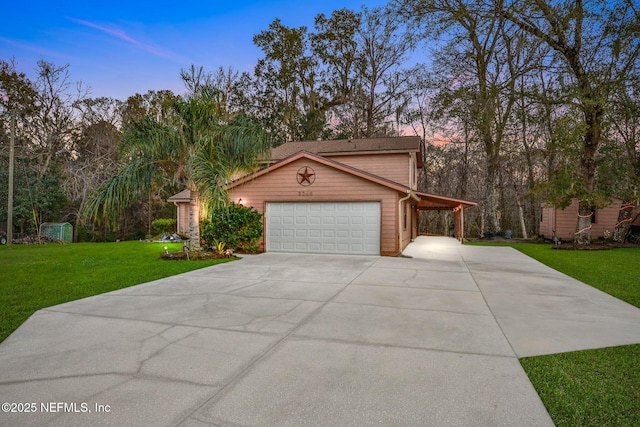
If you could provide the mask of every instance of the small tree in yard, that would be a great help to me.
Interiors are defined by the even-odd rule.
[[[209,248],[218,247],[219,244],[223,244],[227,248],[235,250],[240,250],[248,252],[253,252],[257,250],[257,241],[263,235],[262,215],[254,209],[231,203],[229,206],[217,208],[212,211],[210,219],[203,221],[201,228],[201,236],[204,242],[204,247]]]

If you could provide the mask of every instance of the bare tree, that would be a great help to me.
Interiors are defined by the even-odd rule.
[[[403,68],[403,63],[414,44],[413,35],[402,28],[400,20],[387,10],[380,8],[368,9],[364,7],[361,27],[356,35],[358,49],[356,65],[356,84],[351,97],[338,113],[343,127],[354,138],[382,136],[394,132],[393,126],[394,120],[408,104],[411,72]]]
[[[411,16],[418,27],[427,27],[424,31],[430,37],[440,41],[441,47],[436,51],[435,68],[446,73],[449,81],[446,98],[452,99],[465,99],[463,103],[451,101],[450,106],[458,107],[465,106],[473,131],[482,145],[485,158],[485,188],[482,205],[488,221],[488,229],[493,232],[501,229],[499,208],[501,160],[502,145],[507,134],[516,98],[514,92],[515,81],[524,71],[522,64],[514,61],[516,51],[522,51],[525,46],[508,22],[499,16],[486,14],[477,2],[466,0],[406,0],[401,3],[400,9],[407,16]]]
[[[117,145],[121,134],[117,126],[120,121],[118,102],[110,98],[100,98],[94,99],[88,98],[74,104],[81,118],[79,125],[81,130],[73,141],[72,150],[63,163],[63,172],[64,178],[63,185],[67,198],[72,202],[72,206],[67,213],[67,220],[75,220],[74,232],[77,238],[78,229],[88,223],[82,215],[90,195],[96,189],[113,174],[117,167]]]
[[[77,134],[78,128],[73,104],[86,97],[86,92],[80,84],[76,84],[74,92],[74,85],[70,80],[69,65],[59,66],[42,60],[38,62],[37,78],[34,84],[37,93],[35,103],[35,111],[25,129],[25,137],[29,142],[29,150],[32,156],[38,158],[37,167],[37,172],[40,177],[49,172],[52,162],[62,160],[70,153],[73,139]]]

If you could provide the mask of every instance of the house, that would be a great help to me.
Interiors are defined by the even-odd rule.
[[[166,199],[168,200],[166,201],[173,202],[176,206],[177,213],[176,230],[177,233],[183,235],[189,235],[189,213],[190,191],[186,189]]]
[[[542,204],[540,223],[540,235],[547,239],[552,239],[556,237],[564,241],[572,241],[575,235],[578,217],[578,200],[574,199],[568,207],[564,208],[559,208],[546,204]],[[590,235],[592,239],[605,237],[606,232],[613,234],[616,228],[620,225],[618,220],[620,212],[625,207],[620,199],[614,199],[609,206],[592,210]]]
[[[409,242],[418,235],[417,225],[420,210],[453,210],[457,239],[464,240],[464,210],[476,203],[417,191],[418,168],[422,166],[420,137],[396,137],[371,139],[289,142],[272,149],[270,158],[261,169],[230,184],[227,189],[231,201],[252,207],[264,215],[264,235],[259,243],[266,252],[293,252],[382,255],[393,256],[400,254]]]

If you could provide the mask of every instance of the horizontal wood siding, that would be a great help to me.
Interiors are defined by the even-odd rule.
[[[176,203],[177,207],[177,233],[182,234],[189,235],[189,202],[180,202]]]
[[[553,217],[555,213],[555,210],[552,206],[544,205],[542,207],[541,213],[540,232],[539,230],[540,235],[547,239],[553,239],[553,226],[554,222]]]
[[[417,213],[414,207],[410,205],[416,202],[412,199],[409,199],[402,202],[402,207],[398,219],[400,226],[399,228],[401,237],[402,245],[402,250],[410,243],[414,236],[414,234],[412,233],[416,226]],[[406,228],[404,218],[405,210],[406,208]],[[400,200],[400,197],[397,199]]]
[[[563,209],[548,207],[543,207],[543,216],[541,224],[541,233],[546,238],[551,238],[554,226],[556,231],[556,236],[563,240],[573,240],[576,231],[578,216],[578,201],[574,200],[567,208]],[[618,217],[621,205],[621,201],[615,200],[613,204],[597,210],[596,215],[596,221],[592,224],[591,233],[591,238],[596,239],[604,236],[605,230],[613,233]],[[544,218],[548,218],[547,222]],[[543,225],[545,232],[543,233]],[[547,215],[547,210],[550,211]]]
[[[412,188],[410,178],[410,162],[411,156],[407,153],[400,153],[396,154],[374,155],[361,155],[333,156],[329,157],[330,159],[368,172],[393,181],[407,186]]]
[[[252,206],[261,213],[265,213],[267,202],[317,202],[340,201],[356,202],[360,201],[381,202],[381,255],[398,255],[397,218],[397,209],[398,192],[373,183],[308,159],[301,159],[290,164],[283,166],[256,179],[231,189],[229,195],[232,201],[238,202],[241,197],[245,206]],[[299,168],[310,167],[315,171],[315,182],[309,186],[301,186],[296,179]],[[264,240],[259,241],[264,250]]]

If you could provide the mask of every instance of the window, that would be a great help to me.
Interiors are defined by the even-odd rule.
[[[407,205],[408,204],[404,203],[403,208],[403,226],[406,231],[407,225]]]
[[[597,222],[596,218],[596,214],[597,210],[596,207],[591,207],[591,224],[595,224]]]

